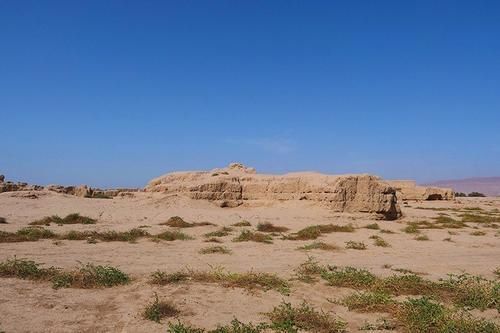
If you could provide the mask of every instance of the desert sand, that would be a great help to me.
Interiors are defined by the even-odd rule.
[[[402,214],[397,220],[385,220],[366,212],[333,211],[329,205],[307,200],[269,200],[229,207],[207,200],[198,200],[181,194],[157,191],[136,192],[107,199],[81,197],[46,190],[7,192],[0,194],[0,215],[8,223],[0,225],[0,231],[15,232],[33,221],[47,216],[77,213],[96,219],[96,224],[52,225],[44,227],[60,234],[71,230],[120,231],[141,228],[152,234],[178,229],[160,224],[173,216],[179,216],[189,222],[210,222],[214,224],[182,229],[192,240],[158,241],[142,238],[134,242],[117,242],[43,239],[36,241],[0,243],[0,261],[18,257],[69,270],[85,263],[114,266],[130,275],[131,281],[127,285],[93,289],[63,288],[55,290],[50,282],[26,280],[15,278],[0,278],[0,331],[13,332],[165,332],[169,321],[180,321],[194,326],[210,329],[229,323],[233,318],[252,323],[266,321],[265,314],[283,301],[299,304],[304,300],[316,308],[347,321],[347,332],[358,332],[363,324],[384,317],[384,313],[358,313],[332,301],[352,293],[352,289],[329,286],[322,279],[312,284],[294,279],[297,267],[311,256],[322,265],[349,266],[366,269],[381,277],[397,274],[395,269],[408,269],[436,281],[450,273],[459,274],[465,272],[491,279],[497,278],[493,272],[500,266],[500,233],[494,227],[472,224],[460,229],[425,229],[420,232],[428,236],[428,241],[415,240],[415,235],[401,231],[411,221],[431,220],[441,214],[457,217],[464,208],[480,209],[485,212],[499,212],[500,198],[459,198],[452,200],[398,202]],[[285,295],[274,290],[249,290],[242,288],[229,288],[212,283],[185,282],[160,286],[149,283],[151,273],[157,270],[172,272],[185,269],[208,270],[219,267],[231,272],[272,272],[290,282],[290,294]],[[354,232],[334,232],[322,235],[316,240],[335,245],[337,249],[330,251],[318,250],[301,251],[296,248],[315,242],[311,240],[289,240],[282,237],[309,226],[329,223],[355,226]],[[289,228],[287,232],[273,234],[272,244],[232,241],[243,229],[254,230],[258,224],[267,222]],[[173,302],[181,312],[174,318],[167,318],[158,323],[144,319],[142,314],[146,305],[151,302],[155,293],[161,298]],[[220,238],[221,244],[231,250],[231,254],[199,254],[201,249],[214,244],[205,242],[205,234],[244,220],[251,222],[251,227],[233,227],[229,235]],[[474,311],[475,315],[500,323],[499,314],[494,308],[483,311]],[[345,249],[347,241],[364,242],[367,250]],[[380,235],[391,246],[379,247],[374,245],[372,235]],[[363,227],[374,223],[395,233],[385,233]],[[472,231],[482,230],[485,235],[473,236]]]

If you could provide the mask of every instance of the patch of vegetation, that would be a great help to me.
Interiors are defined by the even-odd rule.
[[[153,284],[164,285],[182,282],[188,280],[190,275],[186,272],[180,272],[168,273],[161,271],[158,270],[151,274],[151,281],[149,281]]]
[[[472,223],[489,224],[497,222],[500,222],[500,216],[491,215],[485,214],[480,214],[467,213],[459,215],[461,217],[461,221],[465,223]]]
[[[263,233],[257,232],[253,232],[249,230],[243,230],[238,237],[234,238],[232,242],[242,242],[251,241],[255,242],[268,243],[268,244],[272,243],[272,237],[269,235]]]
[[[342,299],[341,304],[347,307],[349,311],[354,310],[358,312],[393,312],[395,307],[396,303],[389,294],[381,292],[359,292],[350,295]]]
[[[180,312],[173,303],[166,301],[160,301],[157,294],[155,292],[154,301],[147,305],[143,313],[144,318],[158,323],[164,318],[168,318],[173,317],[179,314]]]
[[[396,316],[400,324],[405,332],[417,333],[440,332],[450,333],[455,332],[482,333],[498,333],[500,329],[498,325],[483,319],[477,319],[464,312],[457,312],[446,308],[442,305],[433,301],[426,297],[415,299],[410,299],[402,304]]]
[[[392,271],[398,272],[404,274],[422,275],[426,274],[425,273],[417,272],[414,271],[409,269],[403,268],[393,268],[389,267],[387,268],[391,268]]]
[[[385,318],[381,318],[374,323],[366,323],[358,329],[363,331],[384,330],[394,330],[397,328],[397,324]]]
[[[183,240],[190,240],[194,239],[194,238],[186,234],[179,231],[166,231],[161,233],[154,236],[157,239],[168,241]]]
[[[165,222],[160,223],[160,225],[164,225],[172,227],[181,228],[188,228],[192,227],[214,225],[213,223],[207,222],[203,222],[191,223],[187,222],[180,217],[178,216],[175,216],[171,217]]]
[[[14,277],[23,279],[52,281],[54,289],[71,287],[78,288],[91,288],[108,287],[128,283],[130,279],[127,275],[116,268],[109,266],[94,265],[90,263],[83,265],[77,270],[67,272],[60,269],[52,267],[48,268],[41,268],[42,265],[30,260],[13,258],[0,263],[0,277]]]
[[[293,240],[311,240],[316,239],[323,234],[335,232],[354,232],[355,228],[350,224],[343,226],[336,225],[330,224],[326,224],[324,225],[315,225],[304,228],[293,234],[286,237],[284,239]]]
[[[200,271],[188,270],[184,272],[167,273],[159,271],[153,273],[151,281],[152,283],[162,285],[181,282],[184,281],[190,281],[210,283],[216,283],[225,287],[236,287],[250,290],[255,289],[266,290],[275,290],[285,295],[289,295],[290,287],[288,282],[274,274],[266,273],[246,272],[248,273],[235,273],[227,272],[220,268],[216,268],[211,271]]]
[[[307,283],[311,283],[317,281],[317,276],[319,276],[323,273],[325,269],[319,265],[319,263],[312,257],[308,257],[307,261],[299,265],[295,270],[297,277],[297,279],[303,282]]]
[[[483,231],[474,231],[470,233],[470,235],[475,236],[483,236],[487,234]]]
[[[313,242],[313,243],[297,248],[299,250],[303,250],[307,251],[316,249],[328,251],[333,251],[338,249],[338,247],[334,245],[325,243],[323,242]]]
[[[377,279],[377,282],[374,284],[372,289],[377,291],[399,296],[400,295],[431,295],[435,292],[437,287],[436,284],[430,281],[426,280],[419,276],[413,273],[408,274],[398,275],[394,275],[381,279]]]
[[[51,239],[56,238],[57,235],[50,230],[38,227],[26,227],[28,228],[23,228],[14,233],[10,232],[0,231],[0,243],[24,242],[27,241],[37,241],[41,239]]]
[[[327,281],[329,285],[339,287],[346,287],[356,289],[367,289],[374,285],[377,280],[376,276],[375,276],[370,272],[368,270],[351,267],[344,267],[330,266],[326,269],[321,271],[321,277]]]
[[[234,318],[229,325],[219,326],[215,329],[207,332],[212,333],[259,333],[264,331],[268,328],[269,324],[262,323],[255,325],[251,323],[245,324]],[[178,322],[176,323],[169,323],[168,331],[166,332],[173,333],[204,333],[207,331],[201,328],[197,328]]]
[[[206,237],[221,237],[228,236],[233,229],[229,227],[223,227],[218,230],[213,232],[210,232],[203,235]]]
[[[279,306],[274,308],[272,312],[265,314],[272,322],[270,326],[271,329],[281,332],[294,332],[303,331],[317,332],[340,333],[346,332],[347,323],[339,319],[334,318],[322,311],[318,311],[305,302],[303,302],[300,306],[294,307],[289,303],[283,302]]]
[[[369,224],[365,226],[364,227],[364,228],[374,230],[380,230],[380,226],[376,223],[371,223],[373,224]]]
[[[347,249],[366,250],[367,246],[363,242],[349,241],[347,242],[346,243],[346,249]]]
[[[87,263],[76,270],[68,272],[58,272],[52,279],[54,289],[71,287],[88,289],[93,288],[110,287],[118,285],[122,285],[128,283],[130,279],[127,274],[114,267],[110,266],[95,265],[90,263]]]
[[[51,277],[57,273],[57,270],[54,268],[41,268],[39,263],[30,260],[24,259],[18,259],[15,257],[12,259],[8,259],[4,262],[0,262],[0,277],[15,278],[34,280],[47,279]]]
[[[223,246],[211,246],[202,249],[198,252],[201,254],[213,254],[217,253],[222,254],[231,254],[231,250]]]
[[[118,231],[106,231],[102,232],[90,231],[70,231],[65,234],[58,236],[59,239],[74,240],[90,240],[88,239],[98,240],[106,242],[117,241],[122,241],[133,242],[140,238],[144,237],[148,237],[151,235],[144,230],[135,228],[128,231],[116,232]]]
[[[44,225],[49,226],[52,222],[59,225],[70,224],[94,224],[98,221],[87,216],[83,216],[77,213],[73,213],[66,216],[66,217],[62,218],[56,215],[44,217],[44,218],[29,223],[29,225]]]
[[[232,225],[232,226],[237,227],[247,227],[251,226],[251,223],[248,221],[244,220],[239,222],[238,222]]]
[[[370,237],[370,239],[374,239],[374,245],[380,247],[390,247],[390,244],[386,242],[383,238],[379,237],[379,236],[374,235]]]
[[[468,274],[462,274],[458,275],[450,274],[447,279],[442,279],[439,286],[441,293],[441,297],[444,299],[451,299],[456,304],[460,306],[484,310],[488,308],[493,308],[500,312],[500,281],[491,281],[479,276],[476,276]]]
[[[259,223],[257,226],[257,230],[261,232],[285,232],[289,230],[289,228],[281,226],[276,226],[273,224],[269,222],[264,222],[266,223]]]
[[[321,231],[319,227],[317,226],[310,226],[305,228],[304,228],[293,234],[286,237],[285,238],[285,239],[292,240],[311,240],[316,239],[321,235]]]
[[[395,234],[395,232],[391,230],[386,229],[382,229],[381,228],[380,233],[391,234]]]
[[[462,228],[467,227],[467,224],[462,221],[456,220],[454,218],[447,216],[443,215],[439,215],[439,216],[434,218],[435,222],[440,225],[441,225],[442,228],[449,228],[458,229]]]
[[[411,225],[406,226],[402,231],[409,234],[415,234],[420,233],[418,226],[409,224]]]

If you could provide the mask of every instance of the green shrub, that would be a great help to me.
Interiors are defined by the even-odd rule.
[[[175,316],[181,312],[170,302],[164,301],[160,301],[157,294],[155,294],[153,302],[147,305],[143,313],[143,317],[146,319],[157,322],[159,323],[163,318],[167,318]]]

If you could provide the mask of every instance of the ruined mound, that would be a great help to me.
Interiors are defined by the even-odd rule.
[[[144,190],[148,191],[181,194],[193,199],[209,200],[216,202],[222,207],[234,207],[246,202],[297,200],[308,200],[327,204],[331,209],[336,211],[376,213],[387,219],[397,219],[400,215],[400,209],[397,202],[395,190],[377,177],[369,175],[327,175],[316,173],[293,173],[282,175],[257,174],[253,168],[249,168],[237,163],[233,163],[229,167],[210,171],[184,172],[174,172],[152,180]]]

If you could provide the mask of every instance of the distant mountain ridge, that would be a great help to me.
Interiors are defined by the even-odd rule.
[[[466,193],[475,192],[479,192],[484,194],[488,196],[500,196],[500,177],[473,177],[475,178],[470,178],[451,180],[442,180],[430,183],[424,185],[430,186],[445,187],[449,187],[453,188],[455,192],[462,192]]]

